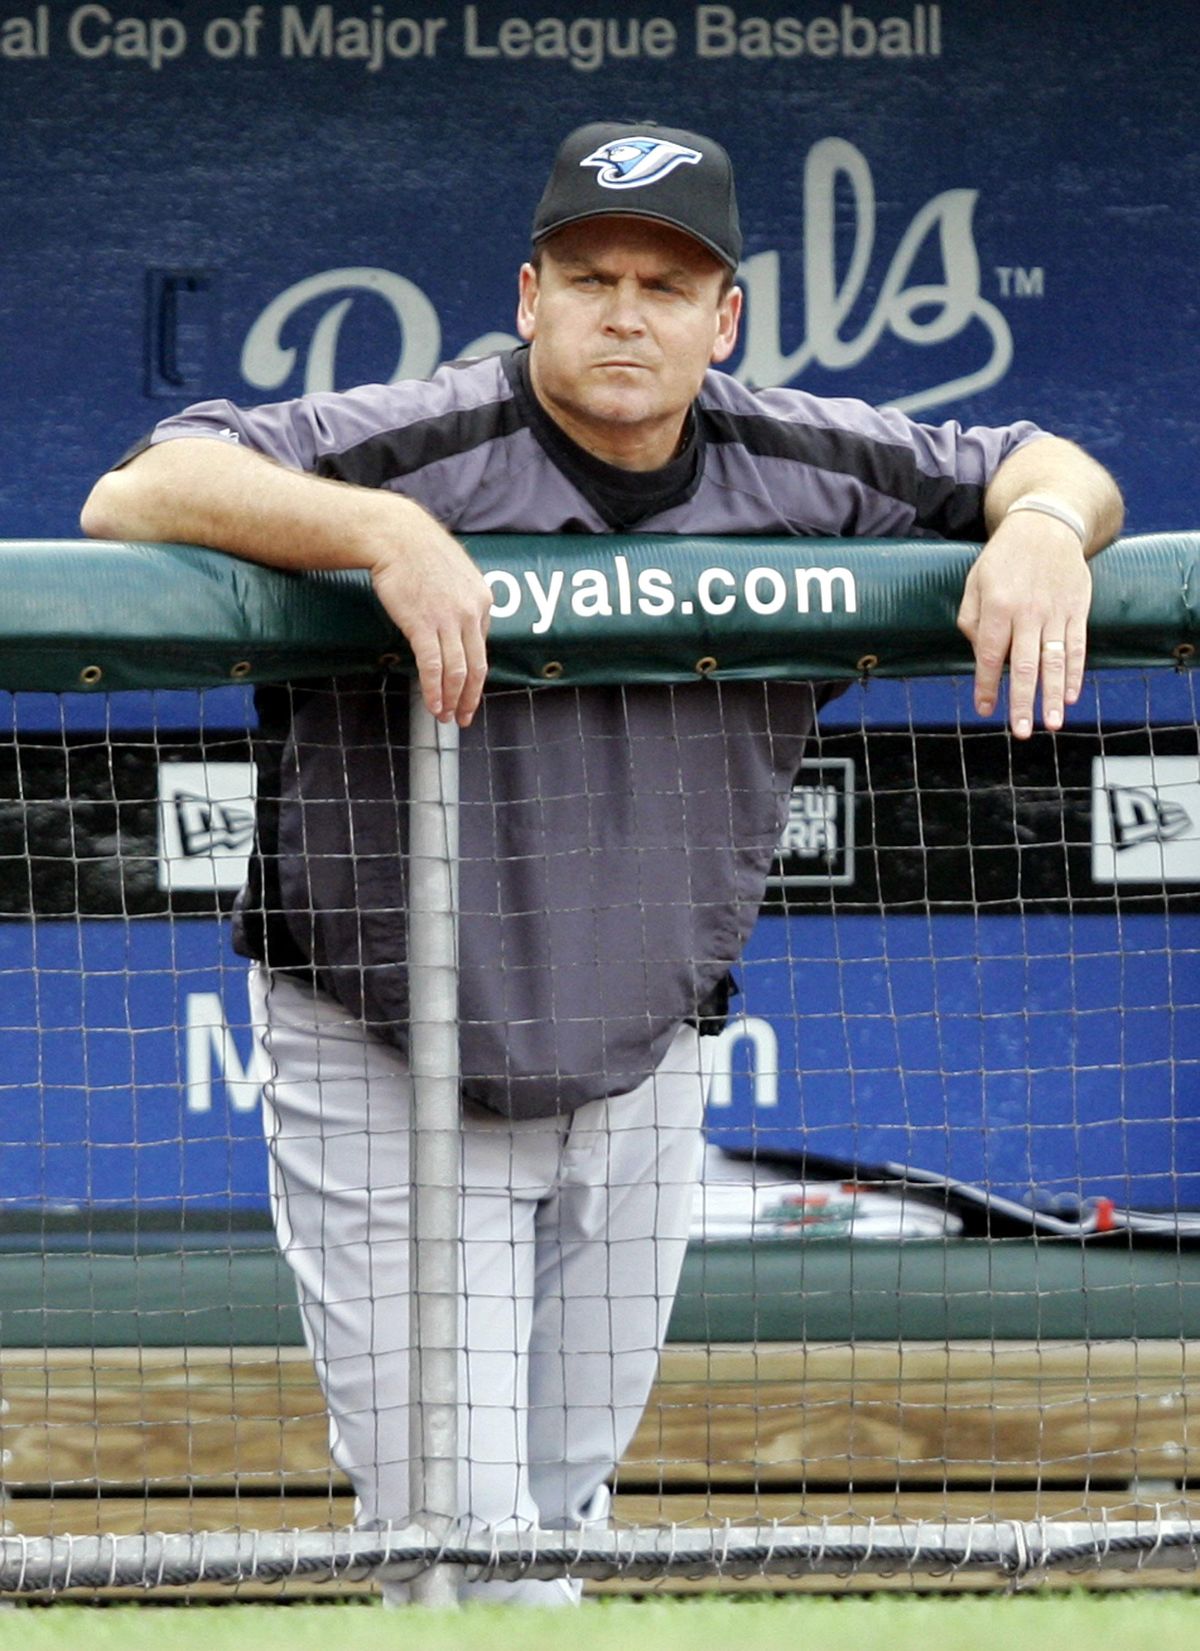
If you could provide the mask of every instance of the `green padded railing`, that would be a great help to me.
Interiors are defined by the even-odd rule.
[[[491,681],[502,684],[692,681],[698,674],[724,678],[944,674],[972,669],[970,649],[954,624],[963,582],[978,546],[935,542],[671,537],[481,536],[464,541],[492,583],[497,605],[490,637]],[[0,610],[0,686],[13,690],[180,688],[409,668],[408,647],[374,597],[366,573],[288,575],[199,547],[93,541],[11,541],[4,544],[5,591]],[[1123,539],[1096,558],[1090,653],[1093,667],[1167,666],[1191,659],[1200,627],[1200,533],[1180,532]]]

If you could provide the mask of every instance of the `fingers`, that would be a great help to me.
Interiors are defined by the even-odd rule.
[[[1043,631],[1040,642],[1040,659],[1042,716],[1044,725],[1053,731],[1062,727],[1066,707],[1077,702],[1082,691],[1086,656],[1086,635],[1083,623],[1068,623],[1064,635],[1058,636]]]
[[[1043,723],[1048,730],[1057,731],[1062,725],[1065,707],[1066,661],[1066,644],[1064,638],[1043,635],[1040,642],[1041,697]]]
[[[421,686],[423,700],[428,710],[442,722],[456,721],[463,728],[469,726],[478,709],[487,675],[486,634],[489,614],[458,624],[448,622],[438,629],[428,625],[414,625],[406,630]]]
[[[434,716],[442,718],[445,699],[441,642],[438,633],[431,628],[414,625],[404,630],[411,647],[426,709]]]
[[[998,702],[1004,663],[1009,665],[1009,722],[1017,739],[1028,739],[1034,730],[1036,702],[1040,689],[1042,725],[1055,732],[1063,726],[1066,708],[1076,703],[1082,691],[1086,660],[1086,626],[1081,622],[1068,622],[1063,635],[1053,634],[1053,627],[1040,625],[1008,626],[999,620],[977,626],[973,634],[963,626],[973,641],[976,657],[974,704],[979,715],[991,715]]]
[[[1082,695],[1086,667],[1087,645],[1087,629],[1086,616],[1069,622],[1066,631],[1066,675],[1064,695],[1067,706],[1076,704]]]
[[[1008,660],[1013,637],[1013,627],[1008,617],[991,610],[985,612],[978,596],[977,583],[969,577],[958,619],[959,626],[971,643],[975,656],[974,704],[977,714],[988,717],[995,711],[999,698],[1002,673]]]
[[[423,539],[414,535],[400,554],[390,555],[374,572],[375,589],[383,604],[410,644],[426,708],[442,722],[456,721],[464,729],[472,721],[482,697],[487,671],[486,639],[490,622],[491,591],[463,549],[442,528],[430,523]]]
[[[487,615],[483,615],[483,623],[471,623],[457,631],[452,630],[440,636],[441,669],[441,710],[435,713],[443,721],[456,720],[461,728],[469,726],[479,706],[487,674],[485,639]]]
[[[1086,658],[1087,618],[1091,594],[1091,575],[1076,543],[1058,547],[1045,542],[1045,528],[1025,514],[1007,518],[969,571],[958,617],[959,626],[974,647],[975,663],[974,706],[980,715],[991,715],[999,703],[1004,666],[1009,670],[1009,720],[1015,738],[1028,739],[1033,732],[1039,692],[1043,725],[1053,732],[1062,727],[1067,707],[1077,702],[1082,691]]]

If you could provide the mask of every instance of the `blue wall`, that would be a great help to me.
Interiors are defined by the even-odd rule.
[[[427,368],[490,333],[510,331],[528,223],[557,138],[586,117],[647,114],[719,133],[737,163],[746,236],[750,355],[759,375],[975,421],[1030,415],[1090,445],[1126,485],[1134,530],[1195,525],[1200,346],[1195,275],[1200,249],[1200,154],[1195,115],[1200,32],[1190,3],[1130,7],[1121,0],[946,0],[939,6],[796,7],[809,29],[801,56],[764,56],[753,18],[775,20],[779,45],[797,40],[788,6],[384,5],[60,4],[5,8],[0,24],[0,115],[6,142],[0,186],[0,324],[6,464],[0,477],[0,532],[8,536],[71,533],[88,481],[159,416],[203,394],[259,399]],[[588,66],[589,18],[604,18],[626,44],[630,13],[668,20],[674,50]],[[335,55],[369,43],[371,21],[444,17],[432,56],[383,62]],[[575,58],[522,55],[517,19],[573,21]],[[543,25],[540,49],[571,48]],[[258,30],[225,26],[262,12]]]

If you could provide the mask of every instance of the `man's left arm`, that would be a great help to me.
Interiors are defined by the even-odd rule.
[[[975,709],[982,715],[992,714],[998,702],[1001,674],[1006,661],[1010,671],[1009,714],[1013,734],[1022,740],[1032,734],[1035,698],[1040,683],[1044,726],[1053,731],[1062,726],[1065,707],[1076,702],[1082,690],[1092,583],[1086,560],[1114,539],[1124,521],[1120,490],[1106,470],[1073,443],[1048,435],[1025,444],[1000,464],[986,490],[984,504],[988,541],[968,575],[957,622],[972,644],[976,656]]]

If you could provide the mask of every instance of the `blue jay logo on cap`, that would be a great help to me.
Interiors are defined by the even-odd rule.
[[[658,182],[681,164],[697,164],[702,158],[700,151],[663,139],[637,135],[602,144],[579,163],[581,167],[597,167],[597,181],[602,187],[610,189],[632,189]]]

